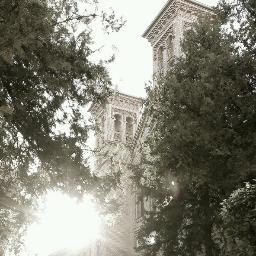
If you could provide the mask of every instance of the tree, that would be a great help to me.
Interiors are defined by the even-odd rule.
[[[246,183],[245,186],[236,190],[231,194],[229,198],[223,201],[221,211],[222,227],[215,233],[217,241],[221,249],[221,255],[255,255],[256,224],[256,188],[255,183]]]
[[[71,0],[0,0],[0,134],[0,184],[0,214],[1,224],[0,243],[4,248],[12,234],[20,234],[21,227],[31,219],[31,204],[34,199],[49,189],[60,189],[76,195],[80,195],[93,188],[104,188],[90,172],[85,153],[89,126],[84,117],[85,107],[89,102],[102,102],[110,92],[111,82],[103,61],[98,64],[90,61],[93,46],[90,30],[90,25],[96,19],[100,19],[105,29],[118,31],[122,24],[122,20],[116,20],[114,13],[108,14],[98,11],[94,13],[96,2]]]
[[[186,34],[182,47],[184,55],[171,66],[165,78],[149,91],[148,112],[151,119],[148,125],[149,134],[146,138],[146,148],[151,151],[142,158],[140,167],[136,174],[138,184],[143,187],[146,195],[154,199],[154,210],[147,214],[139,236],[140,240],[140,249],[146,255],[154,255],[159,251],[164,255],[220,255],[220,250],[213,238],[213,232],[221,226],[222,221],[219,215],[222,201],[226,198],[245,181],[251,181],[255,176],[255,135],[256,116],[255,73],[255,15],[256,7],[254,1],[238,1],[234,4],[221,3],[216,10],[216,15],[199,19]],[[154,243],[148,243],[148,237],[154,232]]]

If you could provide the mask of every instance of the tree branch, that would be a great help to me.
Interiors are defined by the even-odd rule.
[[[58,25],[64,23],[66,23],[73,20],[80,20],[86,18],[94,18],[98,16],[98,15],[94,13],[95,14],[85,15],[79,15],[74,17],[70,17],[66,19],[55,23],[54,25]]]

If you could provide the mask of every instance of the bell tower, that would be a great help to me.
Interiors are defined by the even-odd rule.
[[[184,32],[191,27],[193,23],[201,16],[213,13],[213,9],[212,8],[197,1],[193,0],[169,0],[152,22],[143,34],[142,36],[147,39],[150,43],[152,47],[153,53],[153,68],[154,78],[160,77],[165,74],[168,69],[168,65],[176,58],[182,56],[181,43],[184,36]]]
[[[134,136],[137,129],[141,113],[142,103],[142,99],[115,91],[108,99],[106,103],[101,105],[92,105],[90,111],[98,127],[96,134],[96,157],[95,171],[100,177],[114,172],[120,174],[120,183],[116,189],[110,192],[110,196],[114,196],[120,204],[120,212],[116,220],[114,225],[110,227],[106,227],[101,243],[101,251],[104,251],[104,256],[113,256],[117,255],[130,256],[134,256],[135,238],[134,234],[135,220],[135,206],[133,194],[133,185],[130,178],[131,172],[129,167],[131,152],[131,148],[133,144]],[[91,255],[94,256],[100,255]]]
[[[125,164],[128,158],[129,152],[128,152],[131,145],[137,128],[141,113],[142,99],[115,91],[109,98],[105,104],[101,105],[95,105],[91,107],[90,111],[97,125],[96,138],[96,152],[98,153],[96,159],[96,173],[106,173],[109,169],[110,161],[114,161],[118,165]],[[103,157],[107,155],[109,157]]]

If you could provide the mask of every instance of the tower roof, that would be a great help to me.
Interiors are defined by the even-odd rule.
[[[126,101],[133,102],[135,104],[142,105],[143,99],[144,98],[133,96],[128,94],[122,93],[119,91],[114,90],[112,94],[109,97],[105,103],[109,103],[118,98],[123,100]],[[101,105],[98,103],[93,103],[89,109],[89,112],[94,113]]]
[[[151,29],[152,29],[161,16],[162,16],[171,4],[176,2],[178,0],[168,0],[167,2],[154,19],[145,31],[142,36],[142,37],[146,38]],[[195,0],[183,0],[183,1],[197,6],[207,10],[209,11],[213,11],[212,7],[209,6],[201,3]]]

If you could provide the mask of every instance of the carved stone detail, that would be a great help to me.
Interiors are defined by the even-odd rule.
[[[172,24],[175,18],[181,13],[182,13],[182,17],[189,20],[194,20],[196,16],[197,17],[203,13],[212,13],[211,9],[207,7],[204,7],[200,4],[195,2],[195,3],[184,0],[175,0],[171,2],[170,3],[168,7],[166,7],[166,8],[162,14],[155,22],[148,32],[147,32],[145,36],[151,44],[153,46],[156,42],[160,38],[162,37],[162,33]]]

